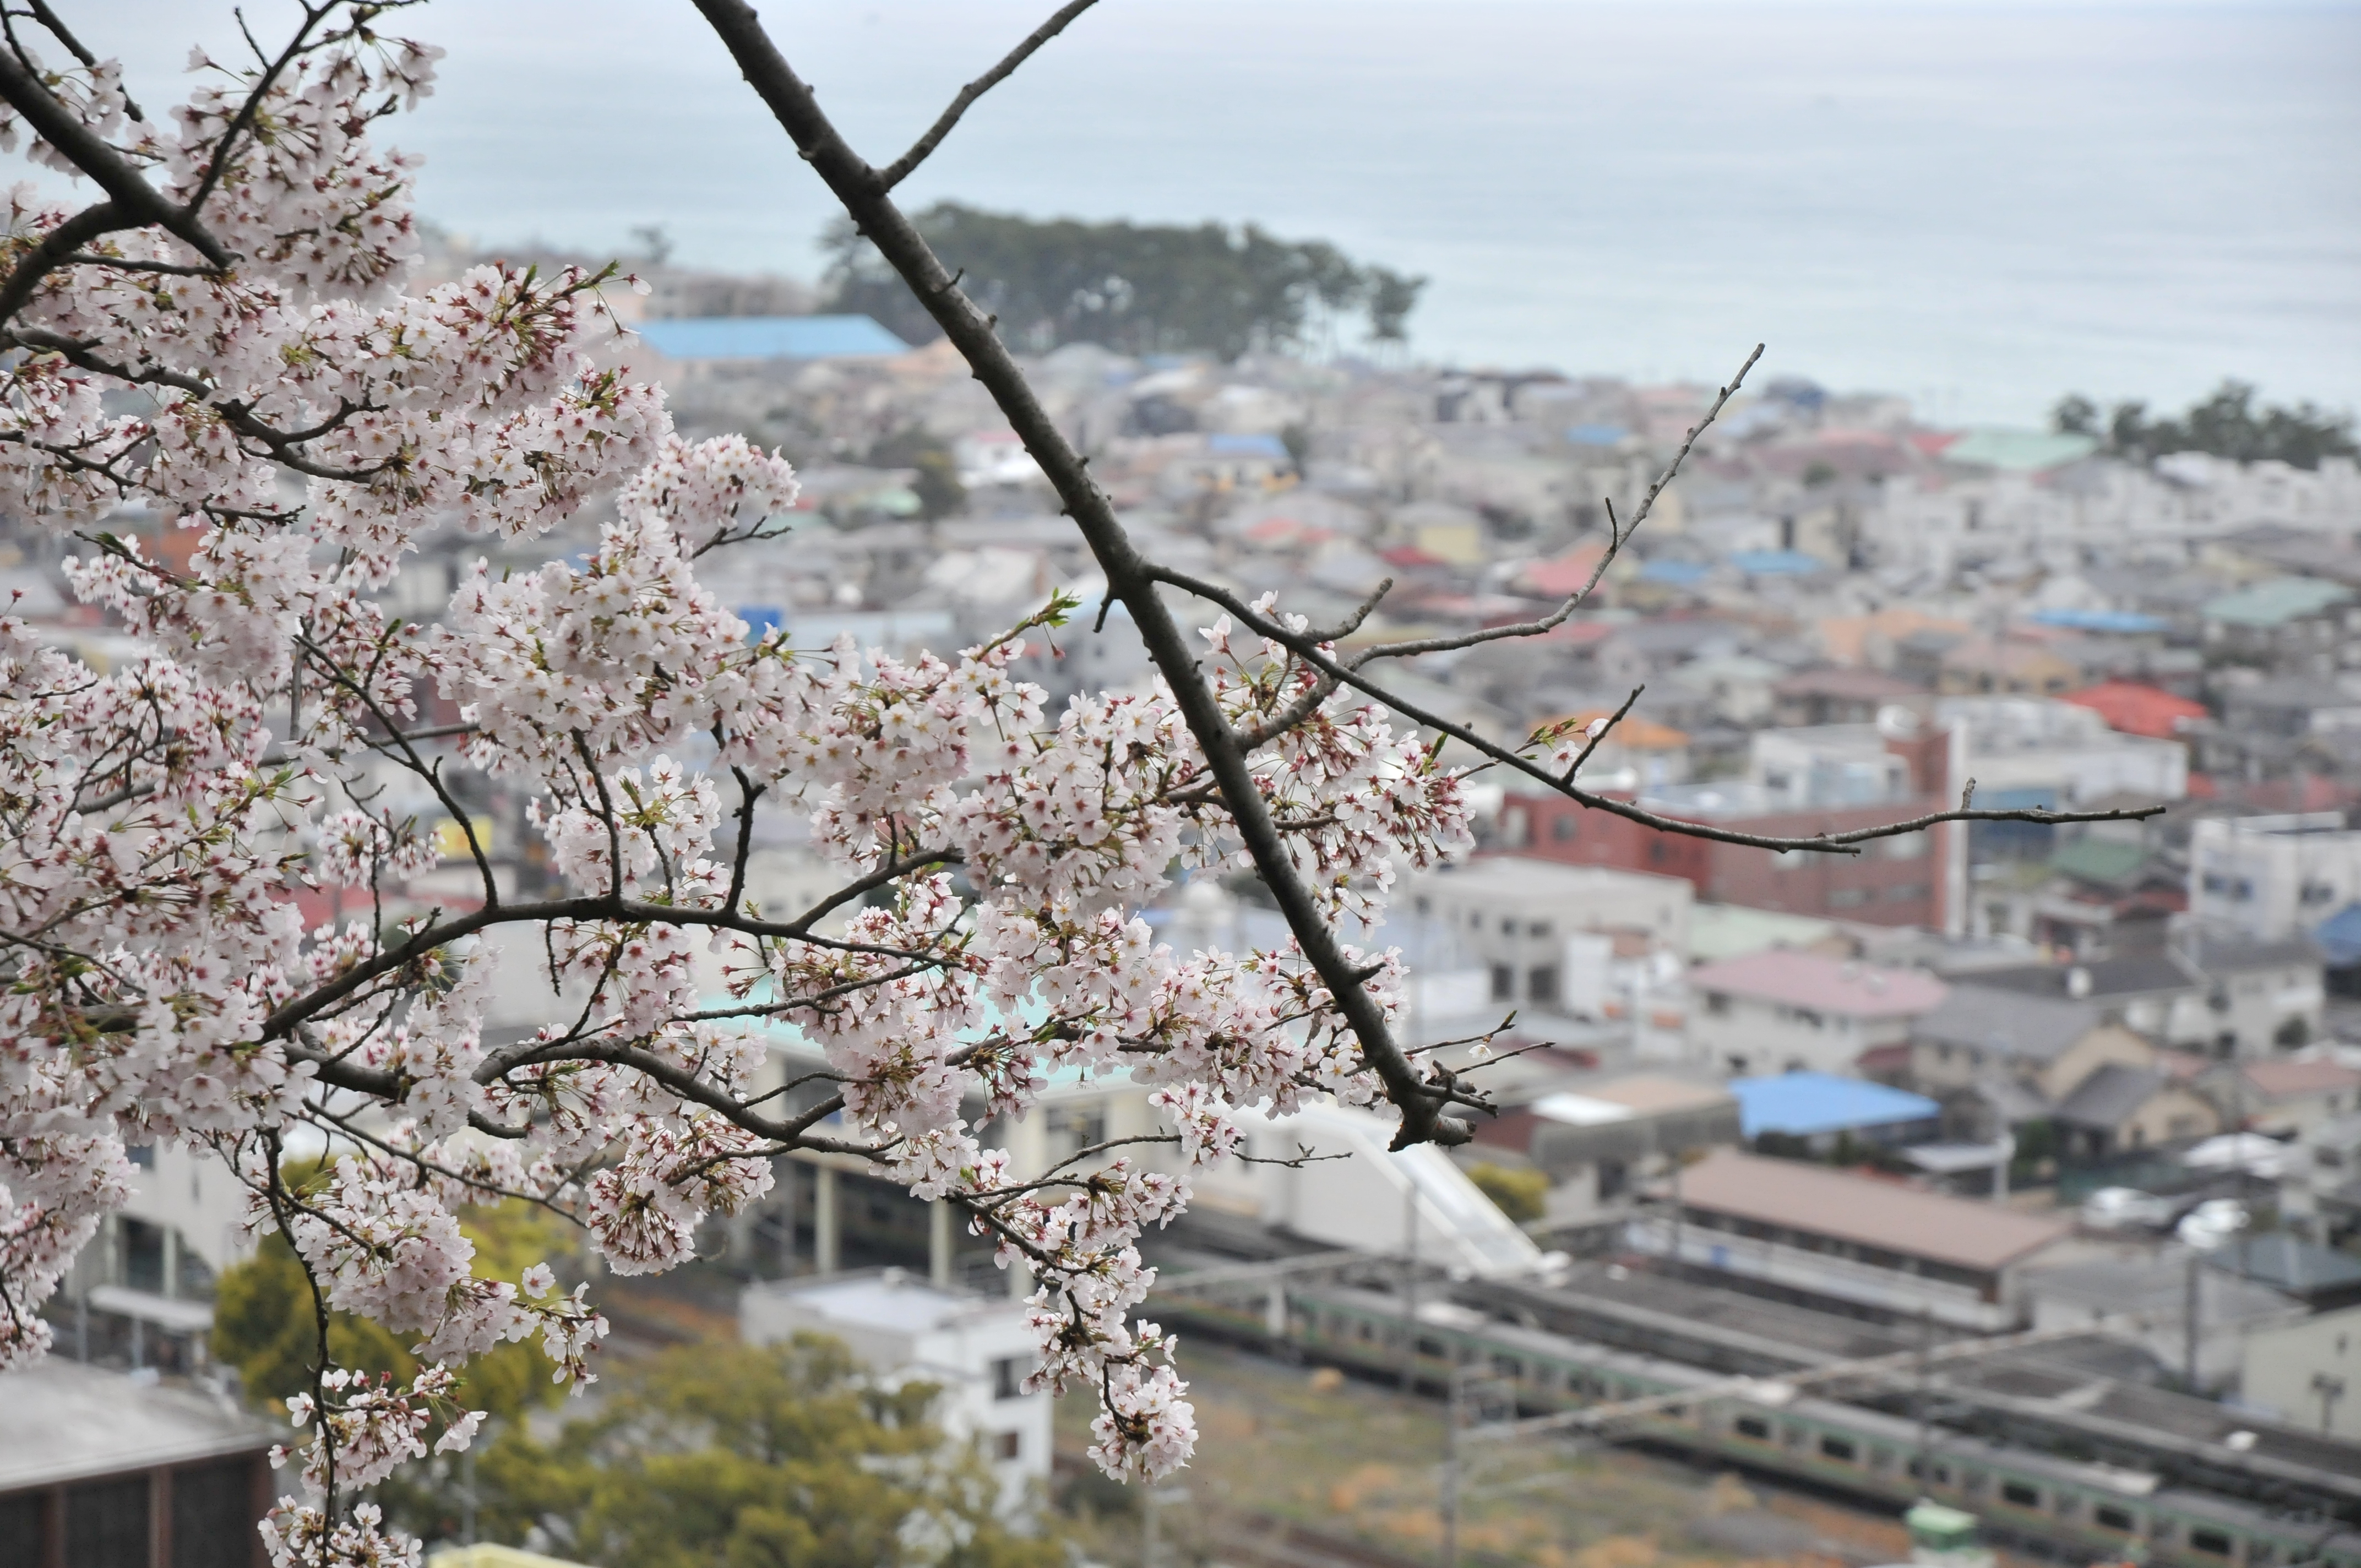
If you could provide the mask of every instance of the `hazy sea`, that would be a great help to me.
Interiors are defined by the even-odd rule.
[[[1415,351],[1435,360],[1691,378],[1719,378],[1760,338],[1770,371],[1910,394],[1935,419],[2031,422],[2065,389],[2178,404],[2237,374],[2276,398],[2361,403],[2361,5],[1639,0],[1104,0],[981,106],[904,193],[915,203],[943,197],[1040,215],[1249,221],[1433,278],[1413,325]],[[628,251],[634,225],[664,225],[683,261],[811,277],[828,203],[685,0],[439,0],[395,24],[450,48],[439,92],[393,138],[426,157],[421,209],[471,237]],[[786,52],[873,161],[895,155],[957,89],[1052,8],[1050,0],[770,0],[763,13]],[[227,50],[226,7],[200,0],[103,0],[66,7],[96,47],[124,55],[141,96],[169,101],[193,31]],[[288,6],[268,0],[247,7],[261,37],[275,38]]]

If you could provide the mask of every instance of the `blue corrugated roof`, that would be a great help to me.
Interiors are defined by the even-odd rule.
[[[1728,1086],[1741,1107],[1742,1136],[1752,1138],[1765,1132],[1804,1136],[1938,1118],[1941,1107],[1931,1099],[1869,1081],[1815,1072],[1793,1072],[1773,1076],[1733,1080]]]
[[[1744,551],[1733,553],[1729,559],[1738,570],[1750,576],[1809,575],[1828,570],[1828,564],[1811,555],[1790,550]]]
[[[867,315],[835,315],[674,318],[642,322],[637,330],[658,352],[673,359],[806,359],[889,356],[907,353],[909,346]]]
[[[2315,928],[2314,939],[2323,950],[2331,967],[2345,968],[2361,962],[2361,902],[2348,905]]]
[[[1285,443],[1279,436],[1266,433],[1213,433],[1207,437],[1207,449],[1210,454],[1219,455],[1263,456],[1281,461],[1290,460]]]
[[[1638,574],[1642,581],[1679,586],[1694,585],[1710,576],[1710,568],[1697,563],[1670,558],[1661,558],[1648,562]]]
[[[1564,438],[1571,444],[1598,446],[1616,446],[1629,439],[1630,433],[1623,426],[1601,423],[1584,423],[1567,427]]]
[[[2027,619],[2038,624],[2070,630],[2130,634],[2162,631],[2168,623],[2161,618],[2131,612],[2088,609],[2050,609],[2036,611]]]

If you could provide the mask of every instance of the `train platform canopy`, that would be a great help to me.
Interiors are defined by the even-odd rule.
[[[1682,1172],[1678,1195],[1684,1210],[1704,1211],[1786,1232],[1824,1237],[1905,1257],[1915,1257],[1982,1273],[1995,1272],[2026,1259],[2072,1234],[2071,1223],[2023,1213],[1986,1202],[1959,1199],[1804,1162],[1720,1151]]]
[[[280,1439],[286,1428],[256,1416],[226,1397],[200,1387],[159,1382],[155,1377],[108,1371],[52,1356],[0,1376],[0,1493],[242,1455],[258,1455]]]

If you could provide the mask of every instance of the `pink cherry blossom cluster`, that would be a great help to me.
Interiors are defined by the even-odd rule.
[[[1246,864],[1235,818],[1170,689],[1082,694],[1058,712],[1015,674],[1031,639],[1057,635],[1072,599],[956,658],[797,647],[783,630],[754,637],[699,576],[700,555],[780,528],[798,487],[789,465],[736,437],[691,444],[673,435],[660,392],[604,367],[607,276],[488,267],[413,295],[412,161],[375,145],[377,121],[430,89],[434,54],[325,6],[278,71],[235,72],[199,58],[204,83],[165,128],[127,117],[113,65],[49,73],[60,103],[233,258],[216,266],[178,219],[41,249],[77,215],[17,189],[0,259],[38,270],[0,335],[0,505],[86,541],[71,584],[139,643],[139,658],[101,673],[0,620],[0,1367],[41,1352],[40,1304],[130,1180],[124,1146],[172,1138],[217,1152],[251,1193],[250,1223],[283,1231],[324,1302],[412,1336],[429,1364],[406,1390],[328,1367],[299,1408],[306,1491],[265,1530],[279,1561],[408,1562],[355,1491],[420,1452],[467,1357],[536,1334],[565,1382],[587,1381],[605,1322],[543,1266],[514,1281],[478,1278],[456,1210],[506,1196],[572,1215],[611,1272],[663,1270],[693,1255],[703,1222],[763,1201],[777,1157],[799,1147],[870,1160],[922,1198],[951,1203],[1032,1281],[1044,1385],[1097,1398],[1096,1459],[1113,1475],[1156,1477],[1186,1462],[1196,1439],[1170,1337],[1136,1316],[1154,1281],[1137,1242],[1186,1206],[1192,1173],[1237,1151],[1241,1113],[1384,1097],[1352,1025],[1301,949],[1177,952],[1140,916],[1183,877]],[[1376,709],[1341,698],[1275,641],[1239,646],[1226,619],[1204,634],[1215,697],[1247,743],[1247,775],[1328,919],[1376,922],[1399,861],[1428,866],[1468,842],[1460,780]],[[403,898],[439,858],[416,817],[379,803],[390,770],[472,835],[445,775],[468,767],[522,786],[560,887],[532,901],[505,893],[488,862],[468,900]],[[1031,1108],[1054,1070],[1131,1075],[1170,1126],[1148,1149],[1091,1149],[1047,1171],[1018,1171],[977,1130]],[[600,494],[615,503],[588,554],[505,576],[479,565],[426,625],[398,621],[377,597],[429,531],[450,524],[522,542],[566,522]],[[754,908],[741,884],[756,806],[801,814],[845,888],[809,910]],[[486,1036],[490,992],[505,965],[552,987],[555,1018],[521,1041]],[[783,1097],[764,1039],[787,1025],[827,1058],[818,1097]],[[1380,1012],[1399,1007],[1396,955],[1347,949]],[[193,533],[188,552],[143,551],[118,512]],[[367,905],[324,923],[300,912],[324,888]],[[704,993],[708,954],[727,976],[727,1006]]]

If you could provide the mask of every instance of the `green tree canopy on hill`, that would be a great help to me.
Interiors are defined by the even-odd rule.
[[[1037,353],[1072,342],[1091,342],[1128,354],[1208,352],[1228,360],[1253,349],[1305,347],[1347,318],[1358,317],[1376,341],[1399,342],[1426,280],[1356,263],[1324,241],[1284,241],[1252,225],[1148,225],[1061,219],[1041,221],[942,202],[914,215],[915,225],[948,266],[964,271],[963,288],[999,317],[1001,332],[1015,346]],[[910,343],[931,342],[940,331],[870,243],[840,220],[823,236],[833,309],[869,314]]]
[[[839,1342],[803,1335],[792,1343],[762,1348],[712,1343],[683,1347],[611,1370],[590,1411],[544,1442],[521,1425],[507,1428],[483,1458],[478,1477],[486,1537],[518,1541],[537,1526],[566,1557],[615,1568],[814,1568],[857,1563],[868,1568],[1063,1568],[1065,1554],[1053,1539],[1016,1534],[994,1516],[999,1486],[979,1455],[947,1441],[928,1417],[937,1389],[921,1384],[884,1390],[863,1379]]]
[[[2052,427],[2060,433],[2093,436],[2107,452],[2139,462],[2177,452],[2193,451],[2238,461],[2279,460],[2305,470],[2316,470],[2324,456],[2356,455],[2354,414],[2332,414],[2306,400],[2291,408],[2255,405],[2255,386],[2226,378],[2208,399],[2192,405],[2182,416],[2150,418],[2145,402],[2125,401],[2104,412],[2093,400],[2076,393],[2060,400],[2052,411]]]

